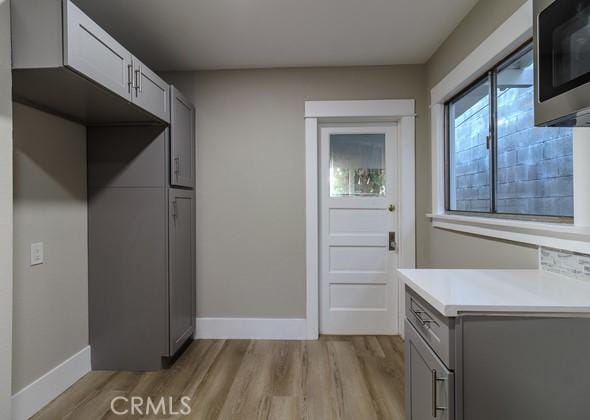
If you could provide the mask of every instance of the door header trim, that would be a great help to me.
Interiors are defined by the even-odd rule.
[[[342,101],[305,101],[305,118],[345,118],[349,117],[356,118],[360,118],[365,117],[374,119],[380,117],[387,119],[399,120],[403,117],[410,116],[415,117],[415,99],[406,99],[404,100],[364,100]]]

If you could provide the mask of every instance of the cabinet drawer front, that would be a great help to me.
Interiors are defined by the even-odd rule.
[[[169,85],[150,69],[134,56],[133,63],[134,70],[133,74],[134,84],[132,99],[134,103],[148,112],[165,122],[170,122],[169,95]]]
[[[194,108],[186,98],[173,86],[170,88],[171,116],[171,123],[170,127],[171,143],[171,184],[179,186],[190,187],[194,187],[195,159],[195,143]]]
[[[454,419],[454,373],[449,371],[433,352],[414,327],[406,319],[405,326],[406,336],[405,355],[406,395],[406,419],[411,420],[424,420],[429,419],[450,420]]]
[[[410,289],[406,287],[406,318],[415,328],[420,335],[430,346],[433,350],[445,363],[449,368],[454,369],[454,319],[445,317],[437,311],[423,299]]]
[[[87,77],[98,84],[128,100],[131,98],[130,74],[131,70],[131,55],[128,51],[73,4],[68,0],[64,5],[64,65]]]

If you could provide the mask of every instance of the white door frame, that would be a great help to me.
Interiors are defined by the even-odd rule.
[[[400,166],[398,184],[399,238],[399,268],[415,268],[415,101],[411,99],[399,100],[320,101],[305,101],[305,138],[306,184],[306,312],[307,338],[313,340],[319,338],[319,217],[319,188],[318,184],[319,164],[319,124],[337,122],[397,122],[398,136],[398,154]],[[397,276],[399,286],[398,295],[399,325],[398,329],[403,337],[404,292],[402,280]]]

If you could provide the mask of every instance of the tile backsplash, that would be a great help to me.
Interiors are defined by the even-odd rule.
[[[540,250],[540,268],[544,270],[583,280],[590,281],[590,255],[568,251],[542,247]]]

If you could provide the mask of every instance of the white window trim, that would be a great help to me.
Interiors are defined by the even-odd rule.
[[[319,338],[319,208],[318,175],[319,165],[318,146],[319,136],[318,127],[321,122],[383,122],[396,121],[399,131],[398,152],[400,168],[398,205],[399,217],[399,232],[400,242],[398,264],[399,268],[416,268],[415,235],[415,101],[411,99],[399,100],[322,101],[305,101],[305,133],[306,189],[306,310],[307,338],[313,340]],[[399,332],[403,335],[403,282],[398,283]]]
[[[574,211],[575,226],[564,224],[544,222],[526,221],[496,217],[486,217],[451,214],[446,213],[445,204],[445,164],[444,149],[445,138],[444,103],[485,73],[488,69],[512,53],[521,45],[532,37],[532,25],[533,19],[532,0],[528,0],[431,90],[431,136],[432,158],[432,213],[427,215],[432,221],[433,227],[541,246],[545,246],[585,253],[590,253],[590,218],[576,209],[589,208],[590,192],[574,181],[574,194],[575,198]],[[577,134],[581,129],[574,132],[574,156],[578,142],[590,142],[590,137],[577,140],[575,136],[589,137],[587,128],[583,136]],[[583,165],[574,165],[574,179],[583,179],[580,172]],[[584,143],[584,149],[589,147]]]
[[[534,245],[574,251],[590,255],[590,228],[558,223],[548,223],[491,217],[471,216],[448,214],[430,214],[426,216],[431,218],[433,227],[473,234]]]

